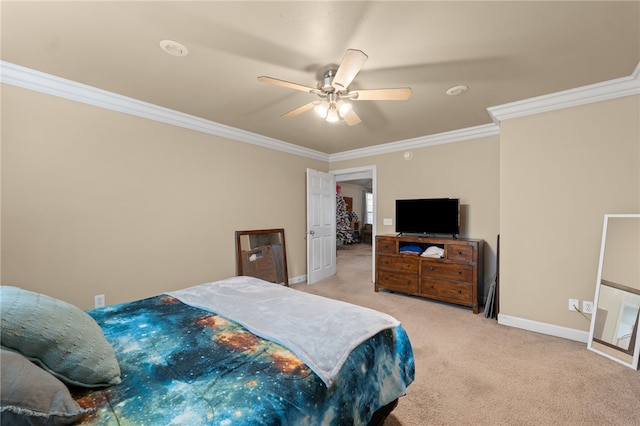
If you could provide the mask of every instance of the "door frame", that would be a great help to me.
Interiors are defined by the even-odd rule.
[[[372,269],[371,282],[375,282],[375,236],[377,233],[377,170],[376,165],[370,165],[351,168],[332,170],[328,172],[336,176],[336,183],[343,182],[347,182],[351,180],[366,179],[371,179],[372,181],[373,214],[372,233]]]

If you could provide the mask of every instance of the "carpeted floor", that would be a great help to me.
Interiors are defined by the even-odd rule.
[[[371,245],[356,244],[338,248],[337,275],[314,285],[296,284],[293,288],[365,306],[385,312],[400,320],[411,338],[416,364],[416,379],[386,422],[385,426],[451,425],[640,425],[640,373],[588,351],[585,344],[500,325],[495,320],[472,314],[470,309],[383,291],[375,294],[371,280]]]

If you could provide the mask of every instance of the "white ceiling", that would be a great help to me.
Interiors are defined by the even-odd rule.
[[[1,14],[2,60],[233,127],[329,154],[492,123],[486,108],[631,75],[640,61],[640,1],[537,2],[382,1],[378,2],[336,1],[181,2],[147,1],[132,2],[56,1],[31,2],[3,0]],[[354,101],[354,109],[363,121],[356,126],[326,123],[310,112],[286,119],[279,116],[314,99],[314,95],[258,82],[256,77],[265,75],[313,87],[326,68],[339,64],[346,48],[360,49],[370,56],[350,89],[368,89],[410,86],[414,94],[409,101]],[[159,48],[160,40],[177,40],[190,50],[186,57],[172,57]],[[461,84],[469,86],[469,91],[455,98],[444,94],[449,87]]]

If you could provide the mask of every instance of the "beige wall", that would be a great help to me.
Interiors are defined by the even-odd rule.
[[[352,183],[346,182],[340,182],[338,183],[341,187],[341,192],[344,197],[351,197],[353,204],[353,210],[357,215],[362,225],[364,208],[363,203],[363,196],[364,186]]]
[[[290,277],[306,274],[305,207],[305,172],[307,167],[327,171],[326,163],[203,134],[10,86],[2,86],[2,284],[19,286],[61,298],[84,308],[92,307],[94,294],[105,293],[107,304],[132,300],[170,290],[235,275],[235,230],[285,227]]]
[[[589,329],[589,319],[568,310],[568,299],[594,300],[603,219],[604,213],[636,213],[640,211],[640,96],[630,96],[506,121],[501,124],[500,170],[501,174],[500,210],[501,258],[501,313],[585,331]]]
[[[388,226],[383,225],[383,218],[392,218],[395,224],[395,200],[402,198],[418,198],[443,197],[460,198],[461,206],[461,237],[485,239],[485,296],[491,281],[495,279],[496,263],[496,244],[499,226],[499,138],[496,136],[411,150],[414,156],[409,160],[404,160],[404,151],[332,163],[330,169],[335,170],[372,165],[376,166],[377,183],[376,202],[377,211],[376,222],[378,234],[389,234],[395,232],[395,225]]]
[[[328,170],[324,163],[199,133],[4,85],[2,99],[2,283],[47,293],[86,308],[93,306],[93,295],[105,292],[108,304],[149,296],[164,291],[222,278],[235,274],[234,231],[239,229],[285,227],[290,278],[305,274],[305,168]],[[588,320],[567,310],[567,298],[593,301],[603,214],[640,212],[640,97],[633,96],[505,121],[501,125],[501,135],[413,150],[413,159],[405,160],[402,152],[331,163],[332,171],[375,164],[377,181],[377,233],[394,233],[394,226],[383,226],[383,217],[394,218],[395,199],[419,197],[460,197],[462,205],[462,237],[485,239],[485,283],[495,279],[496,235],[501,234],[501,314],[588,331]]]

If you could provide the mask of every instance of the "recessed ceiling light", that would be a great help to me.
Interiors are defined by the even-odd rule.
[[[178,42],[171,40],[162,40],[159,44],[162,50],[163,50],[169,54],[175,56],[186,56],[188,53],[188,49],[182,44]]]
[[[450,96],[456,96],[461,94],[467,91],[468,90],[468,86],[464,85],[460,85],[449,88],[446,92],[446,94]]]

